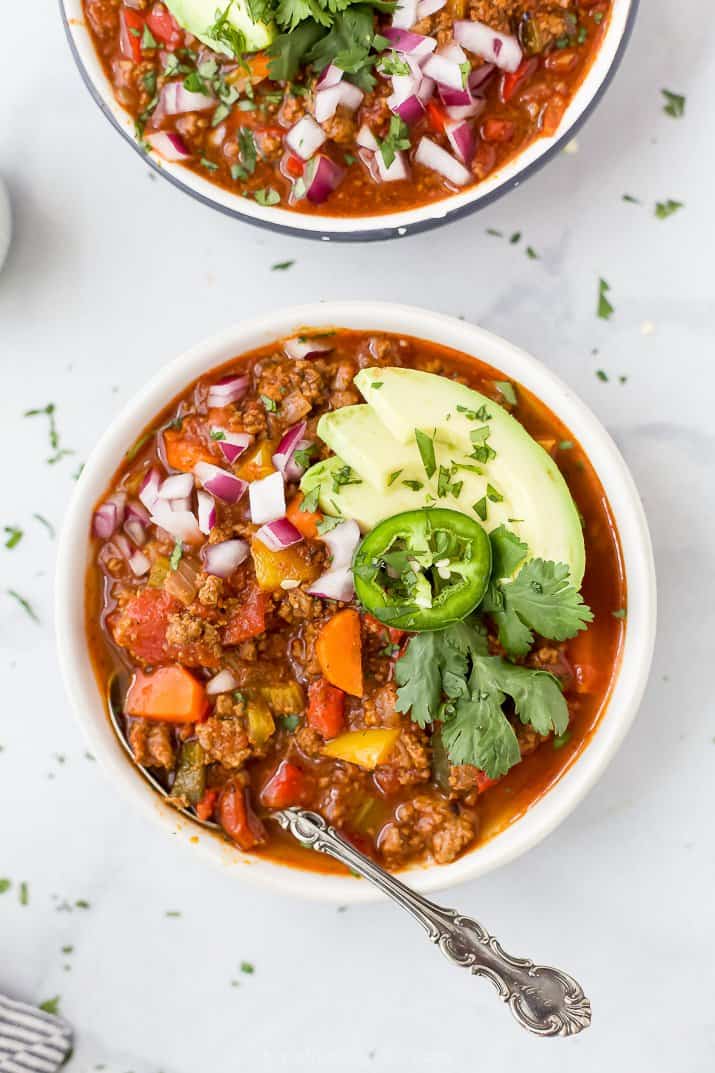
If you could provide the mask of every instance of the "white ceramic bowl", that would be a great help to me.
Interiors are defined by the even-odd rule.
[[[628,595],[628,619],[621,665],[609,705],[588,746],[548,793],[502,833],[449,865],[412,869],[408,878],[413,887],[425,893],[483,875],[511,860],[542,840],[571,812],[603,772],[622,741],[638,709],[651,662],[656,620],[655,572],[647,524],[635,484],[615,444],[589,409],[546,367],[510,343],[464,321],[415,308],[376,302],[334,302],[295,307],[239,324],[189,350],[162,369],[113,421],[86,463],[68,509],[58,551],[56,597],[56,628],[61,666],[70,699],[93,752],[115,784],[196,854],[234,873],[238,879],[256,879],[293,894],[347,903],[372,900],[380,896],[366,883],[350,878],[298,870],[246,855],[186,819],[162,801],[133,768],[112,731],[89,659],[84,632],[84,587],[88,556],[88,538],[94,504],[103,494],[123,454],[164,406],[200,375],[234,357],[296,332],[300,327],[340,327],[401,333],[432,341],[481,358],[533,392],[572,430],[597,470],[613,512],[621,540]]]
[[[635,20],[639,0],[613,0],[613,10],[605,39],[586,77],[571,101],[553,137],[538,139],[516,158],[496,171],[481,184],[434,203],[394,214],[346,218],[303,214],[279,208],[262,207],[254,201],[220,188],[179,164],[162,162],[153,154],[146,154],[136,139],[133,120],[115,99],[112,88],[97,57],[83,14],[82,0],[60,0],[64,23],[71,48],[81,74],[92,96],[110,122],[139,153],[143,161],[178,187],[204,203],[237,218],[280,232],[327,241],[366,241],[400,237],[432,228],[474,212],[516,187],[565,147],[596,106],[615,74],[625,50]]]

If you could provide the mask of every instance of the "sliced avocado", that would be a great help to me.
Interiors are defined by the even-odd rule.
[[[318,434],[344,462],[357,472],[376,490],[383,491],[388,488],[391,475],[398,470],[410,470],[409,476],[416,476],[415,444],[401,443],[395,439],[372,407],[363,404],[345,407],[322,415],[317,427]]]
[[[256,22],[251,17],[247,0],[196,0],[166,0],[167,6],[181,27],[198,38],[215,51],[234,57],[238,56],[228,35],[222,39],[211,36],[211,31],[219,18],[224,17],[229,29],[237,31],[241,34],[241,52],[254,52],[267,48],[275,39],[277,32],[273,23]]]
[[[371,406],[351,406],[322,418],[317,431],[340,458],[325,461],[307,471],[300,486],[306,492],[320,485],[319,503],[323,512],[355,518],[364,530],[395,513],[425,505],[447,506],[481,520],[488,532],[503,523],[528,545],[530,556],[568,564],[572,583],[579,588],[585,568],[585,548],[579,516],[568,487],[552,458],[532,438],[521,424],[498,404],[459,383],[434,375],[400,367],[361,370],[354,381]],[[415,437],[416,427],[433,439],[437,470],[429,479]],[[358,484],[334,484],[335,475],[347,463],[363,481]],[[485,444],[495,453],[494,457],[475,459],[472,452]],[[440,490],[440,467],[453,472]],[[402,483],[406,480],[422,484],[419,488]]]

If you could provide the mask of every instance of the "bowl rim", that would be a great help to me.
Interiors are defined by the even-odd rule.
[[[112,126],[154,172],[202,204],[228,216],[280,234],[321,241],[348,242],[384,241],[424,232],[464,218],[488,206],[536,174],[571,142],[601,101],[619,68],[632,34],[641,0],[614,0],[620,19],[620,29],[613,16],[604,41],[583,81],[572,98],[557,132],[553,137],[536,139],[488,180],[441,200],[398,213],[369,217],[337,217],[302,214],[283,209],[265,208],[246,201],[247,212],[239,209],[242,199],[225,191],[178,164],[162,163],[152,154],[146,153],[119,115],[128,115],[115,100],[110,85],[97,61],[96,65],[101,73],[102,88],[90,72],[79,42],[80,22],[68,13],[68,4],[82,5],[82,0],[59,0],[61,16],[69,47],[81,77],[91,97]],[[617,37],[612,55],[601,76],[587,92],[587,87],[612,35]]]
[[[107,720],[87,649],[84,632],[84,585],[89,546],[87,541],[94,504],[105,491],[119,459],[170,398],[179,394],[193,379],[227,360],[306,327],[336,327],[402,333],[434,341],[483,359],[536,394],[572,430],[593,464],[608,498],[620,537],[628,595],[628,623],[611,698],[588,745],[545,795],[508,828],[449,865],[413,868],[404,874],[413,888],[426,894],[489,873],[535,846],[567,817],[604,772],[635,718],[648,677],[656,635],[656,579],[647,520],[633,479],[615,443],[585,403],[545,365],[513,344],[479,327],[453,317],[405,305],[364,301],[338,301],[290,307],[238,323],[192,347],[160,368],[114,418],[90,454],[68,505],[58,546],[55,594],[55,624],[60,667],[71,705],[92,752],[118,787],[151,817],[224,870],[302,897],[346,904],[379,900],[379,891],[352,878],[305,871],[247,855],[189,821],[164,802],[131,767]]]

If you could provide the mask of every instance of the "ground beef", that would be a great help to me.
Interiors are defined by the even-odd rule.
[[[366,346],[361,347],[358,353],[358,363],[360,368],[371,367],[402,366],[404,356],[411,345],[405,340],[396,341],[380,336],[375,336],[370,338]]]
[[[328,772],[319,776],[317,788],[318,794],[318,810],[328,822],[341,828],[350,828],[350,818],[358,813],[364,802],[365,794],[369,792],[371,783],[370,774],[354,765],[337,762]]]
[[[302,725],[296,729],[294,737],[296,745],[299,749],[307,758],[315,759],[321,756],[324,744],[324,740],[322,736],[312,728],[306,725]]]
[[[177,656],[179,661],[188,665],[214,667],[219,664],[222,653],[221,633],[217,627],[187,611],[170,615],[166,635],[166,641],[169,648],[181,654]]]
[[[338,409],[344,406],[353,405],[361,401],[359,393],[353,386],[353,379],[357,370],[353,362],[341,362],[337,367],[333,376],[331,387],[330,404],[333,409]]]
[[[94,32],[101,38],[111,38],[117,35],[118,27],[118,18],[119,4],[118,0],[88,0],[86,8],[87,17]]]
[[[394,820],[383,827],[378,839],[378,848],[388,867],[398,867],[410,857],[423,854],[431,856],[436,863],[444,864],[453,861],[474,839],[476,832],[476,821],[472,814],[462,810],[441,799],[420,795],[398,807]]]
[[[172,727],[166,723],[142,719],[133,719],[129,722],[128,731],[128,740],[136,761],[139,765],[147,767],[157,767],[169,770],[173,769],[175,761],[175,751],[172,739]]]
[[[363,711],[364,711],[363,720],[365,728],[374,727],[395,727],[401,724],[402,718],[395,708],[397,698],[396,687],[392,682],[378,689],[371,695],[364,698]]]
[[[305,97],[294,96],[287,92],[280,107],[278,119],[284,127],[292,127],[306,112],[306,101]]]
[[[263,436],[267,433],[268,423],[267,416],[264,404],[259,400],[254,400],[246,403],[241,412],[241,428],[240,430],[255,436]]]
[[[353,143],[356,131],[356,125],[355,114],[340,105],[335,114],[323,124],[323,128],[328,138],[340,145],[349,145]]]
[[[224,583],[223,579],[212,575],[205,575],[201,581],[197,596],[199,602],[206,607],[216,607],[223,594]]]
[[[196,726],[196,734],[201,745],[210,759],[218,762],[228,768],[240,768],[253,753],[243,719],[235,715],[230,716],[215,716]]]
[[[258,378],[257,391],[282,406],[283,400],[296,395],[301,396],[310,409],[326,400],[326,367],[324,362],[317,360],[287,360],[283,354],[275,354],[255,364],[255,374]]]
[[[395,793],[402,787],[410,786],[429,781],[431,774],[429,739],[425,731],[409,721],[400,731],[400,735],[386,763],[379,766],[375,773],[375,780],[386,794]]]

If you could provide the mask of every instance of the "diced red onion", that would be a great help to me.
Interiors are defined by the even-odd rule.
[[[137,521],[144,525],[149,524],[150,518],[149,512],[143,504],[138,499],[131,499],[127,501],[126,510],[126,515],[128,519],[132,519]]]
[[[465,121],[445,123],[445,133],[457,157],[468,167],[473,160],[476,148],[476,138],[472,125]]]
[[[281,551],[302,541],[302,533],[286,518],[284,517],[264,525],[256,532],[256,538],[273,551]]]
[[[247,433],[236,433],[220,428],[216,427],[211,429],[212,436],[218,444],[224,456],[229,463],[233,463],[246,449],[253,441],[254,437]]]
[[[302,439],[298,442],[296,450],[287,463],[284,472],[284,476],[287,481],[299,481],[308,466],[297,463],[295,455],[298,450],[306,451],[312,445],[311,441]]]
[[[198,526],[202,533],[208,535],[216,524],[216,508],[214,499],[209,493],[200,489],[197,493],[197,504]]]
[[[310,338],[301,336],[286,340],[283,344],[283,348],[286,355],[292,359],[306,359],[316,354],[331,352],[334,348],[334,343],[330,341],[317,338]]]
[[[215,97],[200,93],[187,90],[181,81],[176,81],[165,84],[160,92],[159,102],[157,107],[163,115],[177,115],[192,112],[206,111],[216,107],[217,101]]]
[[[159,498],[169,500],[185,499],[191,495],[194,487],[194,476],[190,473],[179,473],[167,477],[163,482],[158,493]]]
[[[356,141],[358,145],[373,152],[377,151],[379,147],[377,140],[369,127],[365,123],[360,128],[357,134]]]
[[[192,544],[200,543],[203,538],[195,517],[192,512],[183,510],[179,511],[172,510],[170,505],[166,500],[156,499],[151,519],[152,523],[158,526],[175,539]]]
[[[345,171],[330,158],[318,153],[309,163],[305,171],[306,198],[314,204],[319,204],[326,200],[339,184]]]
[[[399,181],[409,178],[409,172],[406,154],[402,151],[397,151],[393,160],[389,167],[386,166],[381,152],[375,153],[375,158],[380,178],[384,182]]]
[[[205,462],[199,462],[195,466],[193,471],[205,490],[225,502],[233,504],[239,501],[245,492],[248,486],[247,482],[216,466]]]
[[[417,95],[421,101],[425,104],[433,95],[436,85],[435,81],[428,77],[423,77],[417,89]]]
[[[482,98],[475,98],[470,105],[451,107],[446,107],[447,114],[452,121],[459,121],[470,118],[474,118],[482,113],[486,107],[487,101]]]
[[[458,90],[464,89],[464,77],[463,72],[458,63],[439,54],[432,54],[423,65],[424,74],[442,85]]]
[[[409,96],[416,94],[423,77],[420,71],[418,74],[400,75],[395,75],[391,77],[394,98],[398,101],[406,100]]]
[[[281,472],[275,472],[259,480],[250,483],[249,492],[251,519],[254,524],[259,525],[279,519],[285,515],[286,508],[283,478]]]
[[[170,162],[187,160],[192,154],[180,134],[173,132],[158,131],[153,133],[147,134],[143,140],[165,160]]]
[[[207,403],[209,407],[220,408],[240,400],[245,395],[249,385],[249,375],[228,374],[210,387],[207,396]]]
[[[303,160],[307,160],[314,155],[327,139],[327,135],[312,116],[306,114],[289,130],[284,139],[287,146],[298,156]]]
[[[454,24],[454,38],[469,51],[509,72],[515,72],[524,57],[516,36],[497,32],[481,22],[468,20],[457,20]]]
[[[192,501],[190,496],[186,496],[178,499],[169,500],[169,505],[172,511],[192,511]]]
[[[163,478],[161,473],[156,467],[152,467],[147,473],[142,483],[139,493],[139,498],[141,502],[149,511],[153,510],[154,505],[158,498],[158,494]]]
[[[151,567],[151,563],[147,556],[139,549],[135,549],[127,561],[132,572],[136,577],[140,577],[148,573]]]
[[[438,90],[441,101],[446,106],[467,106],[473,104],[473,99],[472,95],[468,89],[455,89],[443,85],[439,85]]]
[[[285,473],[286,468],[305,432],[307,426],[305,420],[288,429],[281,438],[276,452],[272,457],[273,464],[281,473]]]
[[[400,29],[409,30],[417,20],[417,0],[399,0],[392,17],[392,27]]]
[[[349,565],[325,572],[306,590],[309,594],[348,603],[354,597],[354,587],[352,571]]]
[[[341,82],[337,85],[324,89],[319,89],[315,95],[314,111],[316,120],[320,123],[324,123],[335,115],[338,106],[342,106],[353,112],[360,106],[364,96],[363,91],[350,82]]]
[[[446,4],[448,0],[418,0],[417,9],[417,19],[421,20],[435,13],[443,8]]]
[[[422,137],[415,154],[415,161],[440,174],[455,186],[462,186],[471,181],[472,177],[470,172],[450,154],[436,143],[426,137]]]
[[[93,529],[94,535],[105,540],[112,536],[125,519],[126,493],[118,492],[111,496],[95,511],[93,519]]]
[[[496,71],[496,65],[492,63],[485,63],[478,67],[473,69],[468,79],[468,85],[473,94],[477,92],[486,84]]]
[[[410,95],[406,99],[398,101],[394,94],[387,98],[387,103],[391,111],[398,116],[409,126],[419,121],[424,114],[425,109],[423,104],[419,97],[415,94]]]
[[[326,544],[331,554],[331,570],[351,565],[355,551],[361,539],[360,529],[356,521],[350,519],[342,522],[333,529],[321,536],[321,540]]]
[[[211,696],[232,691],[238,688],[239,683],[237,678],[230,669],[225,668],[212,677],[206,684],[206,693]]]
[[[333,87],[342,81],[344,73],[342,69],[331,63],[322,72],[316,84],[316,88],[323,89]]]
[[[369,172],[372,179],[376,182],[382,182],[381,177],[377,162],[377,156],[380,154],[364,148],[360,148],[357,155]]]
[[[239,539],[232,539],[214,544],[205,544],[201,550],[201,558],[206,572],[215,576],[226,578],[230,577],[249,555],[249,547],[246,541]]]
[[[401,29],[393,25],[381,31],[382,35],[387,39],[395,50],[402,53],[419,57],[427,56],[436,49],[437,42],[435,38],[415,33],[407,29]]]
[[[126,519],[123,527],[124,531],[134,543],[139,547],[143,546],[146,542],[147,536],[144,525],[134,517]]]

